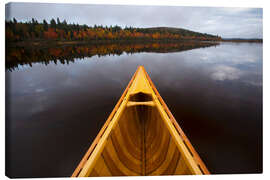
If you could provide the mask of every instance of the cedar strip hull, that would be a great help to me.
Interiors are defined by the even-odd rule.
[[[179,175],[210,174],[207,168],[180,127],[161,97],[143,66],[139,66],[121,97],[104,125],[90,147],[73,173],[71,177],[104,176],[134,176],[157,175]]]

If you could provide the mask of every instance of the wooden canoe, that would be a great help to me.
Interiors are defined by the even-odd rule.
[[[71,177],[102,176],[130,176],[159,175],[167,175],[210,174],[206,167],[171,113],[146,72],[143,66],[139,66],[117,104],[90,147],[73,173]]]

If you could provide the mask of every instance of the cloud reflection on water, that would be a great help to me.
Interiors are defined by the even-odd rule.
[[[221,81],[228,80],[232,80],[239,79],[240,77],[243,73],[242,71],[236,68],[228,66],[220,65],[215,67],[214,66],[214,71],[211,75],[211,77],[212,79]]]

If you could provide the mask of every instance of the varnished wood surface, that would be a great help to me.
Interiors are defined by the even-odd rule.
[[[109,176],[107,175],[116,176],[149,175],[190,174],[184,161],[181,161],[181,155],[169,133],[158,114],[156,109],[150,106],[133,106],[126,109],[118,123],[112,131],[105,147],[97,163],[97,165],[89,176]]]
[[[72,175],[72,177],[83,176],[125,176],[156,175],[209,174],[209,172],[197,153],[174,118],[163,100],[157,91],[148,75],[143,68],[138,68],[122,96],[95,140]]]

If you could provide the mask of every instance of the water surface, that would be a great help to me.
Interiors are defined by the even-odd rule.
[[[26,63],[22,60],[29,58],[25,53],[21,57],[22,63],[8,64],[6,72],[6,81],[7,85],[6,96],[6,128],[7,174],[12,177],[57,177],[70,176],[111,112],[138,66],[143,65],[169,108],[212,174],[249,173],[262,173],[262,43],[223,43],[219,45],[204,48],[196,47],[183,48],[175,47],[170,49],[163,47],[147,50],[132,49],[113,52],[109,51],[90,52],[94,47],[78,51],[66,51],[78,55],[70,57],[70,54],[59,56],[60,51],[55,48],[52,54],[47,50],[42,50],[48,55],[31,55],[30,61]],[[11,59],[19,56],[15,54]]]

